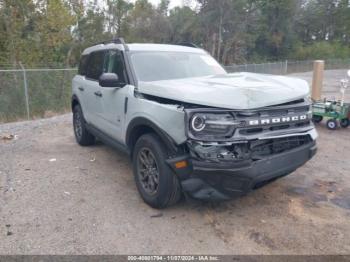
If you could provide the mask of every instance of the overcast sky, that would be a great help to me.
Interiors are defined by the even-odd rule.
[[[170,0],[169,10],[177,6],[182,6],[183,4],[183,2],[190,2],[192,1],[180,0]],[[98,6],[105,7],[106,0],[97,0]],[[148,2],[149,2],[156,6],[159,4],[161,0],[148,0]],[[95,2],[96,0],[84,0],[87,2]],[[129,0],[129,1],[134,3],[137,0]]]
[[[170,0],[170,5],[169,7],[170,9],[176,6],[181,6],[183,1],[181,0]],[[154,5],[158,5],[159,4],[161,0],[147,0]],[[132,2],[135,2],[135,0],[132,0]]]

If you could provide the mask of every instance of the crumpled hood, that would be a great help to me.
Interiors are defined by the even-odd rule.
[[[231,109],[251,109],[280,104],[303,98],[309,94],[309,87],[306,81],[295,78],[280,76],[250,73],[243,72],[224,75],[191,78],[148,82],[139,82],[138,90],[142,93],[169,99],[190,103],[207,106]]]

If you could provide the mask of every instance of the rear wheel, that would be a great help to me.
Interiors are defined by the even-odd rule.
[[[345,119],[341,119],[340,124],[341,127],[346,128],[349,126],[350,122],[350,120],[346,118]]]
[[[323,117],[318,115],[313,115],[312,117],[312,121],[316,123],[320,123],[323,119]]]
[[[73,127],[75,136],[77,143],[83,146],[87,146],[92,145],[95,143],[95,137],[87,130],[85,121],[82,110],[80,105],[79,104],[74,107],[73,112]]]
[[[181,196],[181,190],[179,181],[176,175],[166,163],[167,152],[164,146],[156,135],[152,134],[146,134],[141,136],[136,143],[133,153],[133,168],[136,185],[139,192],[143,200],[152,207],[157,208],[164,208],[178,202]]]
[[[334,119],[329,119],[326,124],[328,129],[333,130],[335,130],[337,127],[337,121]]]

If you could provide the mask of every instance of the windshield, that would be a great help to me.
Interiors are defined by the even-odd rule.
[[[148,82],[152,81],[167,80],[185,78],[205,76],[222,74],[226,74],[226,72],[214,58],[206,54],[178,52],[136,52],[131,54],[131,60],[138,80]]]

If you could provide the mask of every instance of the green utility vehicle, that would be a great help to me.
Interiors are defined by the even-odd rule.
[[[335,130],[338,126],[339,121],[340,126],[344,128],[348,127],[350,123],[350,103],[344,103],[345,92],[348,86],[349,80],[347,79],[343,79],[339,82],[341,82],[341,86],[340,91],[342,95],[341,100],[335,101],[337,100],[329,100],[325,99],[324,101],[318,101],[314,102],[312,106],[313,116],[313,122],[317,123],[321,122],[324,117],[328,119],[326,123],[328,129]],[[350,78],[350,69],[347,74]]]

